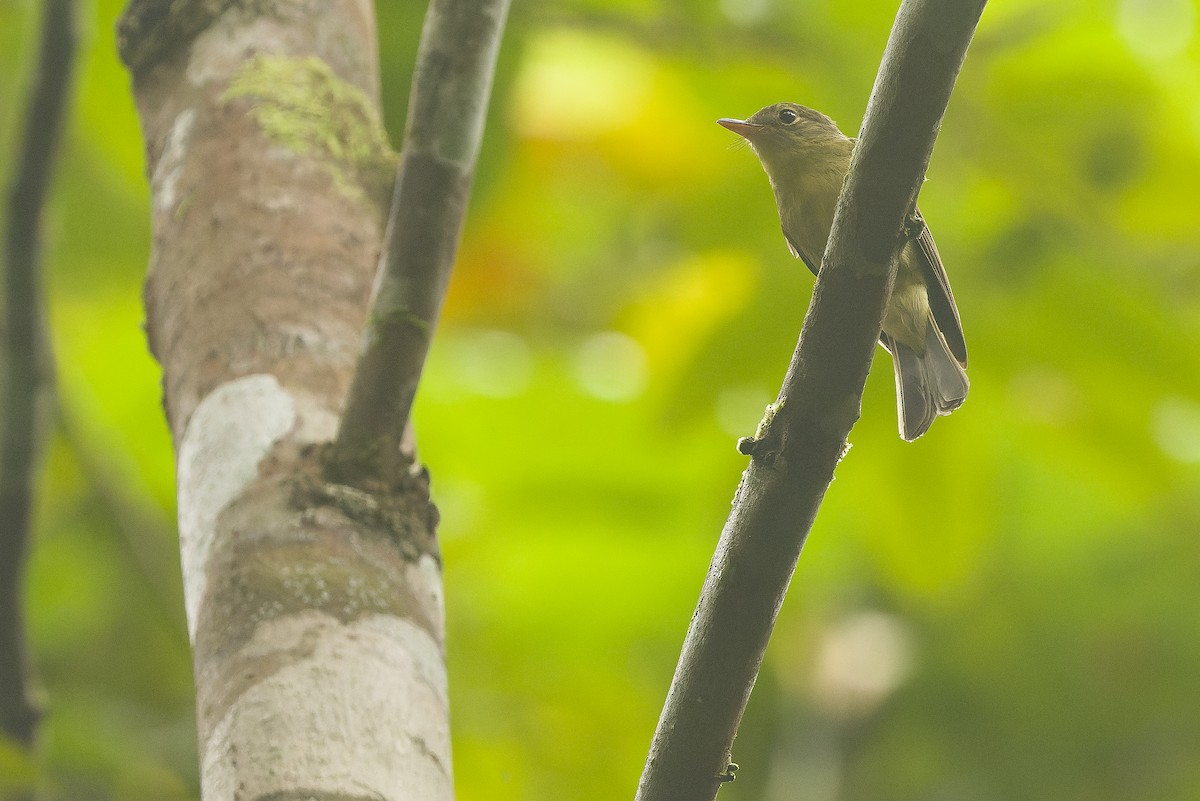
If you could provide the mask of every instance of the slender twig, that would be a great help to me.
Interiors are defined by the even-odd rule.
[[[743,442],[743,451],[752,454],[708,573],[639,785],[637,801],[701,801],[714,798],[722,782],[732,778],[730,749],[795,564],[860,409],[862,392],[890,292],[903,226],[926,169],[938,128],[985,0],[904,0],[889,39],[842,196],[814,297],[779,398],[754,439]]]
[[[496,59],[510,0],[432,0],[426,15],[413,82],[401,160],[372,305],[361,352],[340,427],[332,464],[342,472],[358,469],[370,474],[396,459],[449,280],[482,136]]]
[[[23,135],[15,160],[15,174],[8,194],[3,293],[4,303],[3,336],[0,340],[0,392],[3,396],[0,425],[0,730],[24,745],[32,745],[36,728],[37,712],[29,697],[21,590],[25,556],[28,546],[39,427],[37,417],[38,398],[50,373],[40,287],[40,220],[66,107],[75,43],[73,0],[48,0],[43,5],[42,35]]]

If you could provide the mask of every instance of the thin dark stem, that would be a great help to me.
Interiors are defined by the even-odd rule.
[[[743,441],[743,451],[752,455],[706,578],[638,788],[637,801],[702,801],[714,798],[722,782],[729,779],[730,749],[799,555],[859,412],[863,388],[894,277],[903,224],[920,186],[950,94],[984,5],[984,0],[904,0],[889,39],[839,206],[814,297],[779,398],[754,439]]]
[[[373,474],[396,460],[450,277],[481,139],[499,45],[510,0],[432,0],[426,17],[412,90],[405,138],[370,317],[331,463],[336,472]]]
[[[0,392],[4,393],[0,431],[0,730],[22,744],[31,746],[36,731],[37,711],[29,698],[22,602],[22,577],[28,545],[39,428],[37,417],[38,398],[50,372],[40,287],[40,222],[68,96],[75,41],[73,0],[48,0],[43,4],[42,39],[22,139],[15,158],[16,172],[8,194],[4,273],[4,333],[0,343]]]

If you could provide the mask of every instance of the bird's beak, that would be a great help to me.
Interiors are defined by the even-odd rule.
[[[750,139],[764,126],[758,124],[730,118],[722,118],[716,121],[721,126],[745,138]]]

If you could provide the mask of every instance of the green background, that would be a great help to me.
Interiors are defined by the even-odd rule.
[[[953,282],[971,351],[971,398],[915,445],[898,440],[890,363],[880,352],[865,391],[863,415],[804,552],[733,754],[742,769],[721,799],[1188,800],[1200,797],[1200,57],[1196,4],[1188,0],[1008,0],[987,7],[944,123],[920,200]],[[450,297],[414,414],[443,522],[456,785],[464,801],[631,798],[700,583],[745,461],[733,448],[775,396],[809,299],[811,277],[786,251],[762,168],[715,122],[786,98],[819,108],[856,133],[895,11],[895,2],[569,0],[516,3],[503,51],[481,162]],[[184,799],[198,796],[190,672],[173,525],[173,459],[160,408],[159,373],[142,340],[140,290],[150,240],[141,143],[126,76],[113,53],[117,0],[84,3],[84,53],[46,225],[46,275],[63,418],[45,451],[27,592],[33,657],[47,716],[35,762],[0,744],[0,793],[34,777],[50,799]],[[36,33],[36,6],[28,0],[0,0],[0,153],[13,154]],[[380,20],[387,122],[398,145],[423,7],[386,2]]]

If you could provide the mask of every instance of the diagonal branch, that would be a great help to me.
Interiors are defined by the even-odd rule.
[[[33,487],[39,431],[37,408],[39,396],[50,375],[49,356],[45,341],[40,278],[40,222],[68,97],[70,74],[76,46],[73,0],[48,0],[43,4],[42,39],[22,139],[15,159],[16,173],[8,194],[3,286],[4,316],[0,349],[0,393],[3,397],[0,424],[0,732],[27,746],[33,743],[37,716],[28,694],[21,590],[25,556],[29,544]]]
[[[405,139],[369,320],[330,466],[337,471],[374,471],[396,460],[450,276],[482,136],[496,60],[510,0],[431,0],[424,24],[407,119]]]
[[[874,87],[803,332],[780,394],[754,439],[740,443],[752,459],[735,496],[733,509],[718,543],[639,784],[637,801],[701,801],[714,798],[721,782],[730,779],[730,749],[799,554],[859,412],[862,393],[894,277],[904,221],[920,187],[941,120],[985,0],[903,0]]]

